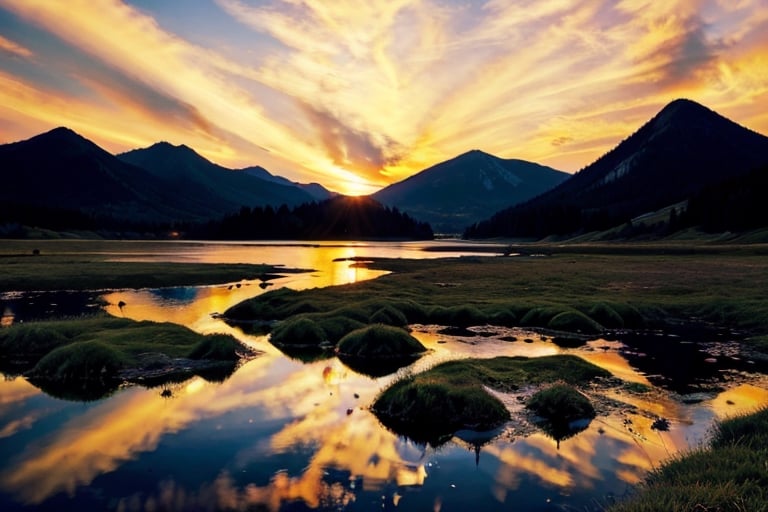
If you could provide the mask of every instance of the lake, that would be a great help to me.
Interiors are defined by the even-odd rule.
[[[413,326],[415,336],[432,351],[409,369],[418,372],[447,359],[504,355],[538,356],[562,353],[578,354],[625,380],[652,386],[651,392],[641,395],[617,391],[596,398],[617,404],[575,436],[558,441],[513,422],[492,433],[461,432],[439,447],[419,444],[385,429],[368,409],[374,399],[397,375],[374,378],[354,371],[335,358],[305,363],[286,356],[263,336],[248,335],[223,323],[216,314],[243,300],[281,286],[298,289],[351,283],[383,275],[338,259],[381,256],[416,258],[468,255],[488,257],[487,246],[466,245],[449,252],[425,250],[445,247],[439,242],[399,243],[211,243],[159,244],[150,250],[127,243],[108,257],[117,261],[176,261],[266,263],[314,270],[304,274],[286,274],[264,290],[258,281],[153,290],[112,290],[80,295],[79,308],[94,308],[106,300],[108,313],[129,318],[176,322],[203,333],[227,332],[262,352],[221,383],[197,377],[158,388],[126,387],[105,398],[89,402],[71,402],[50,397],[21,377],[4,376],[0,389],[0,510],[113,510],[117,511],[202,510],[400,510],[404,511],[517,510],[602,510],[603,505],[628,492],[648,471],[667,458],[704,442],[715,420],[768,404],[768,384],[762,374],[750,372],[750,362],[737,357],[727,331],[713,341],[698,333],[648,333],[645,338],[596,339],[579,348],[561,348],[536,332],[484,326],[446,335],[439,326]],[[60,313],[67,305],[66,294],[5,294],[0,299],[6,324],[40,315]],[[684,356],[698,363],[678,381],[661,374],[648,337],[665,336]],[[718,385],[704,392],[689,392],[698,379],[716,379]],[[654,418],[668,418],[670,430],[652,429]],[[510,410],[521,408],[515,400],[506,399]],[[717,352],[718,365],[704,362]]]

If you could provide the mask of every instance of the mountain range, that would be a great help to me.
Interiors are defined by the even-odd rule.
[[[528,237],[539,238],[551,235],[562,235],[606,229],[631,221],[638,216],[680,203],[682,209],[688,199],[709,187],[717,186],[768,165],[768,138],[741,126],[692,100],[674,100],[633,134],[597,160],[556,187],[529,201],[499,211],[490,218],[468,228],[464,235],[471,238],[500,237]]]
[[[490,216],[499,210],[532,198],[565,181],[570,175],[551,168],[521,160],[500,158],[478,150],[473,150],[445,162],[440,163],[404,180],[389,186],[371,196],[385,205],[394,206],[419,219],[430,223],[434,231],[441,233],[461,233],[465,227]]]
[[[145,170],[177,193],[183,200],[188,210],[203,218],[214,218],[237,210],[240,206],[269,205],[276,207],[283,205],[294,206],[318,199],[318,192],[311,193],[302,185],[293,183],[284,178],[279,179],[261,168],[252,168],[241,170],[233,170],[214,164],[185,145],[174,146],[166,142],[159,142],[147,148],[134,150],[117,156],[119,160]],[[329,191],[322,189],[325,193],[323,199],[332,196]]]
[[[531,162],[500,158],[474,149],[381,190],[370,197],[390,208],[393,224],[401,211],[419,222],[429,221],[436,232],[457,232],[467,226],[466,238],[560,236],[604,230],[646,219],[654,212],[667,212],[668,226],[699,222],[712,227],[726,225],[713,216],[738,218],[732,226],[753,226],[761,221],[764,208],[753,205],[768,193],[763,173],[768,172],[768,137],[749,130],[690,100],[676,100],[609,152],[572,176]],[[318,184],[297,184],[257,166],[237,170],[225,168],[202,157],[191,148],[162,142],[115,156],[67,128],[58,128],[26,140],[0,146],[0,236],[8,236],[7,225],[38,226],[56,230],[77,229],[151,232],[178,224],[204,224],[243,212],[242,206],[269,216],[268,208],[295,208],[302,204],[324,202],[335,195]],[[729,197],[716,201],[720,190],[728,191]],[[707,204],[719,204],[712,212],[707,213]]]
[[[220,217],[236,211],[243,205],[294,206],[329,197],[333,194],[317,184],[303,185],[275,176],[260,168],[233,170],[214,164],[186,146],[175,146],[164,142],[115,156],[69,129],[61,127],[23,141],[0,146],[0,173],[4,185],[0,190],[0,202],[6,217],[9,211],[28,212],[35,208],[43,208],[50,212],[75,212],[100,219],[147,224],[175,222],[198,222]]]

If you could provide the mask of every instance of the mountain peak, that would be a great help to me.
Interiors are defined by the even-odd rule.
[[[193,149],[188,146],[183,144],[175,145],[167,141],[159,141],[146,149],[155,150],[159,150],[168,151],[177,150],[190,153],[189,152],[197,154]]]
[[[540,236],[606,229],[624,223],[638,215],[686,200],[706,187],[716,186],[728,179],[739,176],[768,163],[768,138],[741,126],[705,106],[687,99],[678,99],[668,104],[649,121],[607,153],[562,184],[528,203],[499,212],[488,221],[479,224],[474,236]]]
[[[457,233],[469,225],[503,208],[538,195],[563,181],[568,175],[550,168],[521,160],[503,159],[477,149],[473,149],[444,162],[439,163],[401,181],[386,187],[372,196],[388,206],[394,206],[419,219],[430,222],[434,228],[443,233]]]
[[[68,127],[60,126],[49,131],[35,136],[15,144],[21,144],[39,147],[39,151],[66,151],[67,154],[73,154],[87,152],[106,152],[94,143],[84,137]]]
[[[472,149],[456,157],[458,159],[460,158],[469,156],[492,157],[496,158],[496,157],[479,149]]]
[[[695,109],[702,109],[707,111],[711,111],[707,107],[693,100],[686,98],[679,98],[672,101],[665,106],[661,111],[662,112],[668,109],[678,109],[682,108]]]
[[[67,127],[61,126],[31,138],[30,140],[46,140],[51,141],[74,142],[87,142],[89,141],[73,130]]]
[[[63,126],[59,126],[41,135],[67,136],[71,136],[74,135],[80,137],[75,131],[67,127]]]
[[[711,119],[712,117],[720,118],[720,115],[706,107],[694,101],[687,99],[676,99],[668,104],[655,116],[655,120],[661,124],[676,123],[686,123],[693,122],[707,118]]]

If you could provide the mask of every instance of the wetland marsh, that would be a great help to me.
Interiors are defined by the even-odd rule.
[[[763,247],[651,248],[568,251],[546,250],[547,256],[500,257],[507,248],[493,245],[450,247],[451,252],[421,250],[446,247],[440,244],[180,244],[36,242],[41,254],[35,257],[26,242],[12,242],[2,248],[4,269],[18,264],[2,284],[6,323],[30,322],[40,316],[54,316],[62,297],[53,302],[40,290],[80,289],[99,310],[135,321],[173,322],[200,334],[228,334],[259,354],[222,378],[195,376],[154,386],[125,385],[103,398],[76,401],[54,398],[17,373],[5,373],[0,386],[0,453],[7,462],[0,475],[0,504],[3,510],[59,510],[63,508],[114,510],[459,510],[496,510],[514,505],[525,510],[600,510],[628,492],[663,461],[708,441],[714,422],[768,404],[765,364],[758,350],[768,331],[768,302],[762,297],[768,269]],[[500,402],[511,418],[490,431],[454,430],[426,441],[384,428],[371,406],[388,387],[452,360],[576,356],[610,373],[608,386],[590,382],[579,389],[594,406],[596,414],[580,431],[558,440],[532,422],[523,405],[537,390],[530,385],[485,390]],[[413,337],[429,352],[384,376],[356,369],[327,349],[307,358],[291,356],[252,325],[255,319],[278,321],[302,315],[339,317],[339,310],[355,309],[370,317],[387,306],[405,315]],[[60,286],[56,272],[84,276],[68,287]],[[32,296],[46,307],[20,306]]]

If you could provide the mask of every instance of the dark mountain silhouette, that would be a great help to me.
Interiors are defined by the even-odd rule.
[[[133,151],[117,157],[69,129],[61,127],[23,141],[0,146],[0,176],[4,185],[0,188],[0,236],[23,235],[22,225],[58,230],[70,229],[121,232],[158,232],[171,229],[177,223],[203,222],[239,211],[241,206],[270,205],[278,207],[284,203],[292,206],[311,201],[330,193],[318,185],[299,186],[264,170],[265,180],[245,171],[229,170],[208,161],[187,147],[160,143],[146,149]]]
[[[212,221],[190,235],[196,238],[245,240],[256,239],[346,240],[365,239],[430,239],[434,236],[428,223],[418,222],[396,208],[387,207],[369,197],[355,197],[337,196],[320,202],[306,203],[291,209],[284,205],[276,210],[269,206],[252,208],[244,207],[236,214],[228,216],[219,221]]]
[[[555,188],[525,203],[500,211],[487,220],[470,227],[465,232],[465,237],[476,238],[501,236],[514,237],[540,237],[606,229],[627,222],[638,215],[686,200],[703,189],[742,175],[768,163],[768,138],[742,127],[699,104],[688,100],[676,100],[669,104],[639,130],[596,161]]]
[[[395,206],[415,217],[430,223],[437,232],[448,233],[459,233],[468,225],[488,217],[500,209],[525,201],[550,189],[568,178],[567,174],[544,166],[520,160],[502,159],[478,150],[473,150],[445,162],[438,164],[402,181],[389,186],[371,196],[386,205]]]
[[[768,226],[768,169],[767,165],[747,174],[733,178],[713,186],[706,187],[689,198],[686,210],[676,216],[670,223],[677,223],[676,228],[696,226],[708,232],[739,232]]]
[[[297,187],[306,192],[316,200],[323,200],[328,199],[336,195],[318,183],[311,183],[305,184],[293,182],[286,178],[281,176],[277,176],[272,174],[261,166],[254,166],[238,170],[244,172],[255,177],[283,185]]]
[[[283,204],[294,206],[315,199],[311,195],[292,184],[282,184],[259,178],[247,172],[231,170],[213,163],[203,157],[185,145],[175,146],[165,142],[159,142],[147,148],[135,150],[118,155],[118,159],[146,170],[182,198],[187,208],[206,218],[218,217],[237,210],[242,206],[267,205],[278,207]]]
[[[0,189],[0,199],[6,212],[44,208],[52,212],[75,212],[145,222],[164,221],[189,214],[184,210],[176,210],[160,182],[144,170],[121,161],[95,144],[66,128],[57,128],[48,132],[23,141],[0,146],[0,173],[3,185]]]

